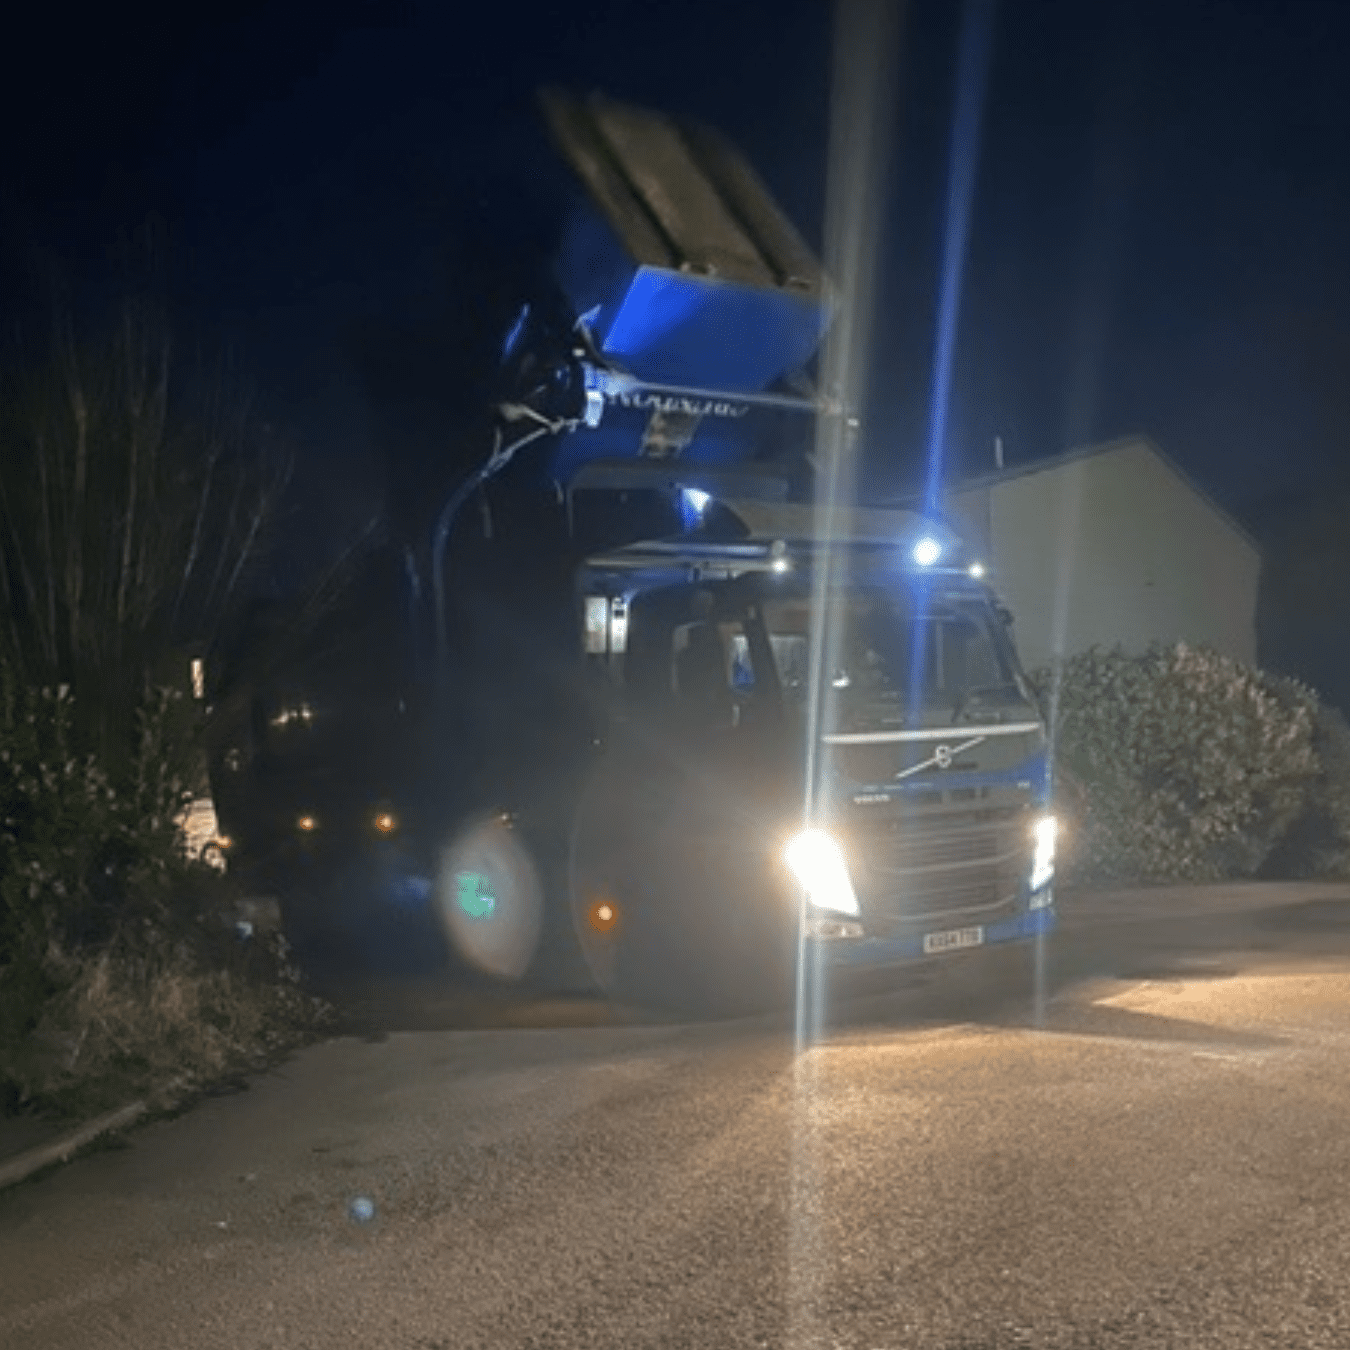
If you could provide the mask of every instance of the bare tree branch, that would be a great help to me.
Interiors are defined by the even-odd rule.
[[[35,447],[35,458],[39,485],[40,543],[45,581],[46,625],[41,641],[46,659],[54,665],[57,659],[56,646],[57,620],[56,609],[57,562],[55,554],[52,520],[51,487],[49,481],[49,438],[40,434]]]
[[[77,688],[83,738],[123,756],[131,754],[135,712],[154,673],[179,666],[175,645],[185,640],[216,641],[247,588],[250,571],[266,547],[290,468],[252,429],[246,399],[227,390],[220,377],[184,387],[175,368],[168,333],[152,311],[128,304],[107,341],[82,341],[61,321],[50,326],[45,353],[18,352],[0,371],[11,386],[0,399],[0,650],[22,679],[70,682]]]
[[[179,578],[171,616],[171,624],[177,624],[182,603],[187,591],[201,551],[203,530],[211,497],[211,490],[221,451],[218,441],[213,441],[207,454],[206,467],[197,501],[190,541]]]
[[[85,498],[88,464],[89,411],[82,384],[72,356],[67,384],[75,435],[74,453],[69,511],[66,586],[70,650],[72,659],[77,660],[83,655],[81,613],[84,591],[83,548]]]
[[[140,484],[140,392],[137,387],[132,373],[129,369],[126,373],[126,393],[129,417],[129,461],[126,476],[126,506],[116,605],[116,617],[119,628],[125,623],[127,595],[130,583],[130,570],[133,536],[136,523],[136,510]],[[124,318],[124,342],[129,350],[131,341],[130,327],[131,321],[129,315]],[[131,354],[128,349],[123,356],[129,363]]]

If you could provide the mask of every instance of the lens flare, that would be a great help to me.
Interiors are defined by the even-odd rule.
[[[942,551],[940,543],[930,536],[925,536],[916,542],[912,550],[912,557],[918,566],[927,567],[934,565],[940,558]]]
[[[1053,878],[1058,828],[1057,819],[1052,816],[1046,816],[1036,822],[1033,832],[1035,843],[1032,871],[1030,881],[1030,890],[1036,891],[1042,888]]]
[[[924,501],[926,510],[937,511],[941,501],[952,380],[955,361],[965,267],[978,168],[981,132],[994,25],[994,0],[967,0],[963,19],[956,84],[956,106],[949,156],[945,231],[932,371]]]
[[[857,916],[859,908],[843,854],[838,845],[828,834],[818,829],[807,829],[796,835],[786,847],[785,858],[790,868],[807,893],[813,906]]]
[[[542,929],[543,895],[539,875],[527,844],[508,818],[495,815],[472,821],[460,828],[441,852],[436,876],[436,908],[450,942],[465,962],[500,979],[518,980],[526,973],[536,953]]]

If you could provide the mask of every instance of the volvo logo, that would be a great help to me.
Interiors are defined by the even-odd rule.
[[[936,746],[931,756],[921,762],[900,771],[894,775],[895,780],[901,780],[927,769],[947,770],[951,767],[958,756],[974,748],[987,739],[986,735],[980,734],[955,747],[944,744]]]

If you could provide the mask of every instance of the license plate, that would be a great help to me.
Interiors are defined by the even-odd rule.
[[[984,929],[977,926],[931,933],[924,936],[923,947],[925,955],[934,954],[982,945],[984,938]]]

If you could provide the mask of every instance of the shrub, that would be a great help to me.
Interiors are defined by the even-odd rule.
[[[171,690],[152,691],[138,715],[140,737],[129,767],[116,784],[93,754],[80,754],[73,733],[74,701],[66,687],[31,691],[17,685],[7,668],[0,673],[0,961],[35,960],[52,944],[65,948],[98,946],[131,924],[167,922],[186,881],[197,879],[183,849],[176,820],[191,794],[175,760],[167,728],[178,700]]]
[[[168,1103],[231,1079],[299,1042],[326,1019],[326,1007],[304,992],[279,934],[261,944],[233,944],[235,950],[204,957],[201,944],[178,934],[155,930],[124,934],[98,949],[49,949],[42,966],[50,988],[40,1002],[29,1009],[22,1036],[0,1035],[0,1075],[11,1101],[78,1115],[105,1109],[141,1096]]]
[[[1313,730],[1313,742],[1319,769],[1301,813],[1267,860],[1262,873],[1274,877],[1304,879],[1350,876],[1350,725],[1338,710],[1321,704],[1316,712]]]
[[[1133,656],[1094,649],[1067,660],[1055,681],[1043,674],[1036,679],[1053,719],[1056,762],[1081,788],[1082,806],[1071,864],[1077,875],[1091,879],[1208,881],[1261,874],[1280,861],[1282,844],[1291,839],[1308,867],[1325,868],[1345,858],[1350,832],[1350,737],[1307,687],[1257,671],[1214,652],[1176,644]],[[1327,813],[1315,861],[1296,834],[1317,811]]]
[[[325,1010],[303,994],[282,942],[239,944],[227,920],[234,895],[230,880],[188,853],[177,819],[192,790],[180,768],[190,739],[180,696],[169,690],[151,690],[138,714],[138,742],[130,764],[115,781],[94,756],[76,753],[73,700],[66,689],[27,691],[0,665],[0,1085],[10,1099],[79,1113],[171,1087],[178,1094],[237,1072],[307,1032]]]

